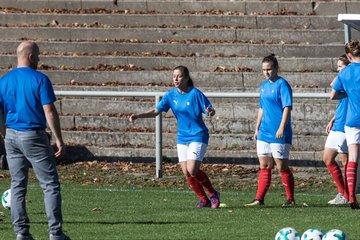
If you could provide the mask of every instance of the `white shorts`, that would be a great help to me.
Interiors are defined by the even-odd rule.
[[[345,132],[346,140],[348,145],[353,144],[360,144],[360,128],[350,127],[345,126]]]
[[[345,133],[337,131],[330,131],[330,132],[326,140],[325,147],[325,148],[329,148],[334,149],[339,153],[348,153],[348,149],[347,144]]]
[[[189,144],[177,144],[177,149],[179,162],[183,162],[189,160],[193,160],[202,161],[206,152],[207,148],[208,145],[204,143],[198,142],[192,142]]]
[[[272,157],[278,159],[289,159],[290,149],[291,145],[290,144],[280,143],[268,143],[263,141],[257,140],[257,155],[260,156],[267,156]]]

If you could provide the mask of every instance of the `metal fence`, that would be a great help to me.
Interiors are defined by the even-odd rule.
[[[155,97],[155,105],[157,105],[165,92],[126,92],[104,91],[55,91],[55,95],[60,96],[83,97]],[[156,135],[156,178],[162,178],[162,134],[162,117],[160,113],[155,119],[156,123],[156,129],[155,127]],[[213,98],[258,98],[260,93],[230,93],[212,92],[203,93],[208,97]],[[293,98],[329,98],[329,93],[293,93]]]

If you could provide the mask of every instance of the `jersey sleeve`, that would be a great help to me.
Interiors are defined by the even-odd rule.
[[[53,87],[48,77],[44,76],[46,77],[42,78],[41,82],[39,86],[40,89],[39,89],[41,104],[44,105],[55,102],[56,101],[56,97],[54,92]]]
[[[213,108],[212,104],[211,103],[205,95],[206,94],[202,93],[199,89],[199,101],[201,105],[202,112],[207,115],[208,114],[206,110],[206,108]]]
[[[167,112],[170,108],[170,101],[169,101],[170,99],[169,92],[165,94],[159,103],[156,107],[156,109],[160,112]]]
[[[286,81],[285,81],[281,84],[280,89],[281,99],[281,103],[283,108],[288,107],[292,107],[293,103],[292,89],[288,82]]]
[[[340,80],[339,74],[336,78],[335,82],[332,88],[333,90],[338,91],[344,91],[344,90],[341,79]]]

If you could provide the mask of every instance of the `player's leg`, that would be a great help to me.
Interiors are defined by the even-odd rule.
[[[358,159],[360,156],[360,145],[358,144],[351,144],[347,147],[349,147],[349,160],[347,168],[346,176],[348,185],[349,197],[349,202],[351,207],[358,210],[359,206],[357,200],[355,191],[357,174],[358,163]]]
[[[63,236],[62,227],[63,220],[62,218],[61,197],[59,177],[56,168],[56,160],[54,156],[53,150],[49,142],[48,136],[44,130],[37,131],[29,131],[22,133],[22,147],[24,153],[31,163],[35,174],[39,182],[44,194],[45,211],[48,219],[49,233],[52,236]]]
[[[257,152],[259,160],[260,169],[259,169],[257,190],[255,198],[251,203],[245,204],[245,206],[249,206],[264,205],[264,199],[267,192],[270,186],[271,182],[272,172],[273,162],[273,158],[271,154],[270,144],[265,142],[257,140]]]
[[[335,198],[327,202],[330,204],[343,204],[347,203],[345,200],[344,195],[346,195],[345,191],[344,182],[343,176],[340,168],[338,164],[335,160],[338,154],[337,150],[332,148],[325,147],[323,155],[323,160],[332,177],[332,178],[336,185],[338,190],[338,193]]]
[[[282,206],[284,207],[288,207],[294,205],[295,205],[294,190],[294,177],[292,172],[288,165],[288,159],[284,159],[274,158],[277,168],[280,173],[282,179],[282,183],[284,187],[286,194],[286,201]]]
[[[344,184],[344,179],[340,168],[338,164],[335,160],[338,154],[343,158],[346,152],[348,152],[345,134],[343,132],[335,131],[330,131],[326,141],[323,156],[323,160],[331,175],[333,180],[338,188],[338,193],[335,198],[327,202],[330,204],[346,204],[347,202],[345,195],[347,198],[347,191],[344,189],[347,189]]]
[[[348,202],[349,197],[349,193],[347,183],[346,172],[348,161],[348,152],[346,149],[346,153],[340,153],[339,152],[338,157],[341,162],[343,167],[343,171],[344,191],[344,197]],[[346,148],[347,150],[347,145]]]
[[[286,193],[286,202],[282,205],[283,207],[287,207],[295,205],[294,192],[294,177],[288,163],[289,159],[290,149],[291,145],[289,144],[284,144],[272,143],[271,145],[270,143],[272,154],[274,158],[276,166],[281,176],[283,185]]]
[[[9,167],[9,171],[11,176],[11,215],[12,221],[17,238],[23,237],[27,237],[31,240],[29,220],[26,209],[26,201],[25,199],[27,191],[28,177],[28,172],[30,164],[25,157],[19,148],[18,143],[17,135],[17,131],[9,129],[7,129],[5,143],[6,150]]]
[[[199,198],[200,200],[197,204],[196,206],[200,208],[205,207],[210,207],[210,201],[207,196],[201,183],[197,180],[196,175],[200,167],[201,162],[199,161],[193,160],[189,160],[187,159],[188,155],[189,145],[183,144],[177,144],[177,147],[179,162],[181,166],[182,171],[185,177],[191,188]]]
[[[349,204],[352,209],[360,209],[359,205],[357,201],[355,190],[357,179],[357,172],[358,164],[360,156],[360,128],[356,128],[350,127],[345,126],[345,130],[346,140],[347,141],[349,154],[348,158],[348,163],[346,173],[347,182],[349,194]]]
[[[191,142],[189,145],[188,153],[187,158],[189,159],[193,159],[197,160],[195,161],[200,163],[200,164],[188,165],[189,168],[188,171],[191,172],[191,175],[196,177],[203,187],[208,191],[212,208],[218,208],[220,203],[220,194],[214,189],[212,184],[208,176],[204,171],[200,169],[200,166],[204,157],[207,149],[207,144],[199,142]]]

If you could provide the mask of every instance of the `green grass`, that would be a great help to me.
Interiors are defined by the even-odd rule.
[[[325,203],[336,194],[328,194],[315,193],[316,189],[302,190],[296,194],[297,207],[285,209],[280,207],[284,200],[282,189],[271,189],[266,199],[266,207],[256,208],[244,208],[243,204],[253,199],[255,191],[221,191],[222,202],[226,203],[228,207],[216,209],[195,209],[196,198],[192,192],[184,190],[169,190],[153,188],[134,189],[130,187],[102,186],[87,186],[71,183],[64,183],[62,187],[64,224],[64,231],[75,240],[154,239],[258,239],[262,240],[273,239],[278,230],[287,226],[293,226],[301,233],[312,227],[317,227],[324,232],[333,228],[341,229],[348,235],[349,239],[360,239],[360,228],[358,228],[358,218],[360,212],[352,210],[348,207],[330,207]],[[47,221],[44,211],[42,192],[36,183],[31,183],[28,193],[27,202],[28,211],[31,222],[31,232],[37,240],[48,240]],[[3,215],[0,222],[0,240],[9,240],[14,239],[10,218],[10,212],[2,208]],[[6,190],[9,185],[8,180],[0,182],[0,192]]]

